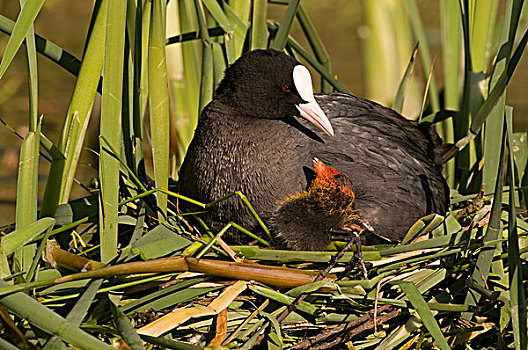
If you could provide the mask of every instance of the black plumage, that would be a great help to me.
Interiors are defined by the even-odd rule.
[[[212,102],[202,111],[197,128],[180,172],[179,193],[204,202],[209,202],[233,191],[243,191],[265,222],[269,221],[277,207],[286,197],[307,189],[313,177],[312,158],[316,157],[340,170],[351,182],[356,193],[355,206],[363,220],[375,230],[366,237],[368,243],[401,239],[407,230],[418,218],[433,212],[444,214],[449,206],[448,188],[441,172],[441,141],[431,125],[411,122],[392,110],[370,101],[343,93],[316,94],[315,98],[331,123],[335,136],[329,136],[333,131],[322,121],[308,122],[296,106],[308,106],[306,94],[292,74],[301,64],[289,56],[274,50],[256,50],[243,56],[228,68]],[[249,228],[256,228],[256,221],[239,198],[233,197],[213,208],[203,218],[217,230],[230,220]],[[317,109],[314,101],[310,106]]]

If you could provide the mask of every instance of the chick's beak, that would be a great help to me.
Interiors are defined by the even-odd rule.
[[[307,103],[303,103],[296,106],[302,116],[317,127],[330,136],[334,136],[334,132],[329,120],[315,99],[313,94],[311,76],[307,68],[301,65],[294,66],[293,74],[293,78],[296,89],[303,100],[307,101]]]
[[[337,170],[324,164],[322,161],[315,157],[311,160],[313,161],[314,169],[316,176],[317,179],[322,180],[333,180],[334,178],[334,173],[339,173]]]

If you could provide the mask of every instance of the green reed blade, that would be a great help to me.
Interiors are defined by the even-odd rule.
[[[392,108],[399,113],[402,113],[403,105],[405,96],[406,88],[410,80],[412,73],[415,58],[418,51],[418,42],[414,49],[408,64],[397,91]],[[422,113],[418,114],[421,118]]]
[[[516,192],[511,190],[509,194],[508,229],[508,273],[510,301],[510,308],[515,347],[517,349],[524,349],[528,347],[527,320],[526,289],[523,282],[522,263],[519,250],[519,237],[517,223],[515,198]],[[508,106],[505,115],[507,129],[509,166],[510,166],[509,179],[511,186],[514,186],[516,182],[513,169],[515,168],[514,158],[513,129],[513,108]]]
[[[431,71],[432,61],[429,49],[429,45],[418,9],[416,0],[405,0],[405,5],[408,12],[415,36],[420,44],[420,55],[424,73],[425,76]],[[440,106],[434,75],[432,75],[430,81],[429,97],[433,112],[439,111]]]
[[[152,14],[150,23],[148,57],[148,71],[150,122],[151,143],[153,160],[154,175],[156,187],[168,189],[169,165],[169,99],[167,73],[165,50],[165,27],[162,15],[162,7],[166,4],[162,1],[154,1],[152,5]],[[167,196],[161,193],[156,196],[158,208],[165,217],[167,208]]]
[[[291,0],[289,3],[287,8],[280,23],[279,28],[276,34],[271,48],[281,51],[285,48],[292,24],[297,12],[300,2],[300,0]]]
[[[126,1],[107,1],[107,8],[104,63],[103,71],[104,75],[101,113],[100,134],[116,149],[121,149],[121,124],[122,92],[125,38]],[[103,220],[100,225],[101,261],[106,263],[111,260],[117,255],[118,227],[119,175],[119,161],[106,152],[101,152],[99,167],[101,186],[101,195]]]
[[[86,133],[90,119],[92,106],[102,72],[105,46],[105,23],[107,11],[107,4],[104,0],[97,13],[93,14],[96,18],[91,32],[91,36],[87,39],[87,45],[82,64],[78,74],[73,93],[62,128],[61,135],[58,145],[59,150],[64,154],[65,160],[63,164],[64,168],[60,178],[49,178],[54,182],[58,184],[49,184],[46,186],[60,186],[59,195],[59,204],[66,203],[69,199],[70,194],[76,172],[77,167],[84,144]]]
[[[263,49],[267,48],[268,34],[266,22],[267,16],[267,0],[253,0],[252,15],[251,32],[250,43],[250,50]]]
[[[26,36],[31,29],[34,22],[45,0],[34,0],[32,1],[28,1],[22,8],[17,19],[0,63],[0,79],[1,79],[12,61],[16,53],[26,37]]]

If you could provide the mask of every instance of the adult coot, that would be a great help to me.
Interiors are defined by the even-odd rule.
[[[179,193],[204,202],[209,202],[227,194],[238,190],[246,195],[264,221],[268,223],[278,205],[287,197],[307,189],[314,176],[311,158],[316,157],[340,170],[350,181],[356,194],[355,207],[364,222],[374,229],[366,238],[367,244],[399,240],[417,219],[429,213],[445,214],[449,201],[447,184],[441,173],[441,141],[431,125],[408,121],[398,113],[373,102],[344,93],[313,94],[310,75],[307,69],[290,56],[276,50],[255,50],[244,55],[225,71],[225,76],[218,87],[213,101],[204,108],[180,172]],[[249,228],[256,228],[256,220],[239,198],[233,197],[214,206],[203,218],[214,229],[220,229],[230,220]]]

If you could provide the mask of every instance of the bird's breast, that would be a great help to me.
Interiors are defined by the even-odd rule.
[[[306,189],[306,178],[295,138],[291,134],[290,126],[279,120],[252,118],[254,120],[238,120],[234,117],[207,122],[207,128],[198,128],[182,167],[182,180],[184,187],[194,187],[194,189],[179,187],[183,192],[194,195],[194,198],[205,202],[209,202],[238,190],[247,197],[259,215],[265,220],[270,217],[277,203],[287,196]],[[220,203],[212,211],[213,221],[234,221],[251,228],[256,222],[244,203],[236,196]]]

